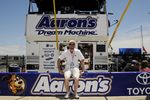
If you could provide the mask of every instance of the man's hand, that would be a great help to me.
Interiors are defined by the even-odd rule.
[[[62,69],[61,71],[60,65],[61,61],[59,58],[57,62],[57,67],[60,74],[63,74],[64,73]]]
[[[85,70],[84,63],[84,59],[82,59],[80,63],[81,63],[81,67],[82,69],[80,73],[81,74],[83,74]]]
[[[62,74],[64,73],[63,70],[59,70],[59,73]]]
[[[81,77],[83,73],[84,75],[84,71],[82,70],[80,70],[80,75]]]

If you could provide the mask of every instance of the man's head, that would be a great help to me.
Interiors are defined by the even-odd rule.
[[[148,67],[149,67],[149,62],[147,60],[143,60],[141,64],[142,69]]]
[[[70,50],[74,50],[75,46],[75,40],[70,40],[69,43],[69,48]]]
[[[135,67],[135,68],[139,69],[140,65],[138,61],[136,60],[132,60],[131,62],[131,66]]]

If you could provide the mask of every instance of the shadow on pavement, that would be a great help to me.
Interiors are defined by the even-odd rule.
[[[64,95],[60,96],[56,96],[56,98],[58,98],[60,100],[78,100],[80,99],[75,99],[73,95],[70,96],[69,99],[65,99],[64,96]]]
[[[150,95],[147,95],[146,98],[146,100],[150,100]]]

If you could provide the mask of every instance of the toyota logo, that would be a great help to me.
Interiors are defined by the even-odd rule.
[[[145,72],[138,74],[136,78],[136,80],[139,84],[144,85],[149,85],[150,83],[150,73],[146,72]]]

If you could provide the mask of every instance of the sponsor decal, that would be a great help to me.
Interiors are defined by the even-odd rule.
[[[64,79],[62,78],[52,78],[52,80],[49,74],[40,74],[35,83],[34,84],[34,85],[31,91],[31,94],[36,95],[49,95],[62,94],[66,93],[64,86]],[[101,75],[94,78],[80,78],[79,83],[78,93],[80,94],[89,95],[104,95],[109,93],[111,89],[111,85],[112,81],[111,79],[106,77],[102,75]],[[73,83],[73,79],[71,79],[69,84],[70,86],[70,91],[73,92],[74,90]]]
[[[41,47],[40,52],[41,53],[40,60],[40,70],[43,71],[51,70],[51,71],[55,69],[55,67],[54,67],[56,63],[57,60],[55,59],[57,58],[56,55],[56,44],[52,42],[53,43],[49,43],[48,42],[44,43],[41,43]]]
[[[91,18],[93,17],[89,16],[85,18],[57,18],[56,23],[57,21],[57,28],[59,29],[58,32],[59,35],[78,35],[80,36],[85,35],[83,36],[88,35],[97,35],[96,31],[94,30],[97,26],[97,19],[95,18]],[[42,35],[47,36],[55,35],[56,33],[54,29],[55,29],[55,27],[54,18],[52,18],[48,15],[43,15],[36,26],[36,31],[38,35]]]
[[[145,87],[143,88],[137,87],[133,88],[127,88],[129,95],[150,95],[150,87]]]
[[[96,35],[98,34],[94,31],[80,30],[80,31],[66,30],[64,31],[58,31],[58,35],[76,35],[81,36],[92,35]],[[47,36],[56,35],[56,32],[54,31],[40,30],[36,30],[38,35],[42,35]]]
[[[149,95],[150,93],[150,86],[149,88],[150,82],[150,73],[146,72],[145,72],[138,74],[136,77],[136,82],[144,87],[137,87],[131,88],[127,88],[129,95],[145,95],[143,94]]]
[[[141,72],[138,76],[137,74],[136,80],[139,84],[144,85],[150,85],[150,73],[144,72],[142,74]]]
[[[94,29],[97,25],[97,19],[95,18],[93,18],[89,16],[90,17],[84,18],[57,18],[57,25],[58,29],[65,29],[66,27],[70,29]],[[36,27],[38,29],[55,29],[54,18],[50,18],[50,16],[48,15],[43,15]]]
[[[5,76],[5,80],[7,81],[8,85],[8,87],[11,93],[15,95],[19,95],[24,93],[26,85],[25,81],[21,76],[14,74],[7,74],[9,75]]]

